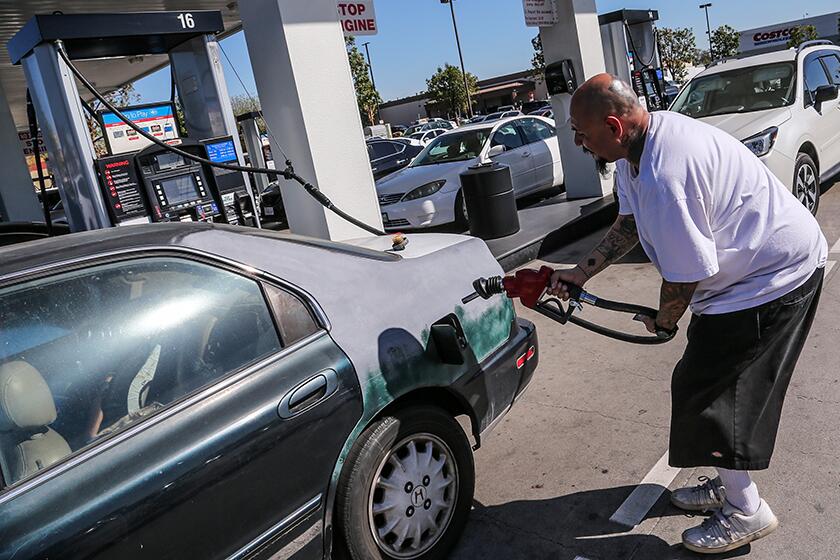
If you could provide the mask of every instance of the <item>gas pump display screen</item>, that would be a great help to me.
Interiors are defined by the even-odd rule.
[[[195,200],[200,198],[196,183],[193,175],[189,174],[161,180],[160,184],[163,190],[168,204],[172,206]]]
[[[237,157],[233,139],[228,139],[222,141],[205,144],[208,154],[208,158],[215,163],[224,163],[237,161]]]
[[[160,140],[166,140],[179,138],[176,121],[174,106],[170,103],[155,104],[127,107],[120,110],[128,119],[148,133]],[[113,155],[137,151],[153,144],[134,130],[114,113],[109,111],[104,111],[99,114],[100,121],[109,150]]]

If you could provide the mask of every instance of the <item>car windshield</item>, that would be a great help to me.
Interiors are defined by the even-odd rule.
[[[749,112],[780,107],[793,104],[795,96],[795,69],[793,63],[784,62],[743,68],[695,78],[683,90],[672,105],[671,110],[696,118],[724,114]]]
[[[495,112],[497,113],[492,113],[485,118],[485,121],[488,121],[497,120],[501,118],[503,114],[502,112]]]
[[[412,167],[472,159],[478,156],[490,135],[491,128],[483,128],[465,131],[444,134],[433,140],[426,147],[417,157],[410,167]]]

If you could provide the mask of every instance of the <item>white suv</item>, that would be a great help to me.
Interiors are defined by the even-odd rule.
[[[735,136],[754,152],[813,214],[817,211],[820,193],[820,181],[831,177],[840,170],[840,104],[837,99],[840,82],[840,48],[827,41],[810,41],[795,49],[790,49],[720,62],[700,73],[685,86],[674,101],[670,109],[707,122]]]

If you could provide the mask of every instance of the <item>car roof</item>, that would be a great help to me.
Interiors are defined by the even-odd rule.
[[[822,44],[807,47],[800,52],[793,48],[742,57],[729,59],[715,63],[697,76],[705,76],[738,69],[767,64],[781,62],[791,62],[796,60],[798,54],[802,56],[818,50],[832,50],[840,53],[840,47],[834,45]]]
[[[44,239],[16,244],[0,248],[0,281],[28,270],[64,262],[82,260],[106,254],[121,254],[135,251],[177,249],[197,251],[228,260],[239,262],[242,244],[247,243],[249,238],[268,238],[277,243],[277,250],[284,252],[284,258],[275,259],[274,270],[267,271],[282,276],[292,263],[330,261],[360,257],[378,260],[400,260],[398,255],[363,248],[352,245],[266,230],[200,222],[188,223],[161,223],[116,227],[75,233]],[[312,254],[321,253],[317,258]]]

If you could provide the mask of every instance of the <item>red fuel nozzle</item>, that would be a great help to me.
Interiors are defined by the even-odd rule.
[[[527,307],[533,308],[548,285],[553,269],[547,266],[543,266],[539,270],[529,269],[523,269],[519,270],[512,276],[506,276],[502,282],[506,293],[509,298],[519,298],[521,303]]]
[[[543,266],[539,270],[529,269],[521,269],[511,276],[501,277],[495,277],[487,279],[481,278],[474,282],[475,293],[485,299],[495,294],[505,293],[510,298],[519,298],[523,305],[533,308],[548,285],[553,269],[547,266]]]

